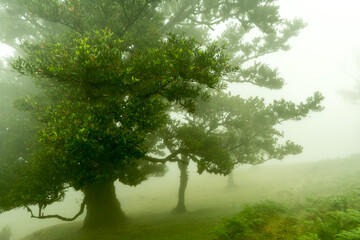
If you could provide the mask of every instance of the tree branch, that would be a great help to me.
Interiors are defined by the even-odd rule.
[[[124,5],[124,1],[120,1],[120,4],[122,8],[123,12],[124,15],[127,20],[129,20],[128,13],[127,15],[126,10]]]
[[[144,159],[150,162],[157,163],[175,162],[177,162],[181,161],[180,159],[176,157],[179,154],[183,152],[184,151],[180,149],[178,150],[171,153],[171,154],[164,158],[156,158],[148,156],[144,156]]]
[[[140,10],[132,20],[127,23],[123,31],[120,35],[120,37],[124,36],[124,35],[131,26],[132,25],[138,20],[140,16],[144,11],[145,9],[151,1],[152,0],[146,0],[144,4]]]
[[[191,158],[194,163],[195,161],[195,163],[199,161],[196,157],[197,156],[192,155],[194,154],[190,154],[187,156]]]
[[[240,65],[241,64],[242,64],[246,62],[251,60],[260,58],[260,57],[270,54],[275,53],[279,50],[277,49],[272,49],[274,50],[270,50],[255,54],[251,56],[241,59],[238,60]]]
[[[289,120],[293,120],[295,118],[293,117],[287,117],[289,118],[284,118],[277,121],[273,124],[271,125],[265,126],[262,128],[258,130],[260,131],[255,132],[255,134],[251,136],[247,139],[247,143],[248,142],[252,140],[256,137],[263,131],[273,126],[280,124],[285,121]],[[238,148],[242,146],[242,142],[241,144],[239,144],[235,146],[228,149],[228,151],[236,150]],[[270,158],[269,160],[271,160]]]
[[[41,206],[39,206],[39,212],[38,216],[36,216],[34,215],[32,210],[30,207],[26,206],[25,207],[30,214],[31,214],[31,218],[43,219],[56,218],[57,218],[63,221],[73,221],[81,215],[84,211],[86,204],[86,198],[84,198],[81,204],[79,212],[73,217],[69,218],[64,217],[56,214],[54,215],[43,215],[41,212]]]
[[[188,1],[184,3],[183,4],[179,10],[174,16],[177,16],[169,20],[162,28],[163,29],[166,31],[171,28],[185,20],[194,12],[194,8],[191,5],[189,1]],[[186,9],[189,7],[190,5],[190,9]]]

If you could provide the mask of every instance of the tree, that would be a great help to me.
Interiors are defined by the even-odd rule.
[[[320,104],[323,98],[320,93],[315,93],[313,97],[309,97],[306,102],[297,104],[282,99],[274,101],[270,104],[265,104],[264,99],[256,97],[247,99],[223,93],[212,96],[211,101],[200,103],[195,114],[186,114],[185,118],[174,125],[168,126],[164,131],[164,144],[171,153],[181,151],[181,160],[179,160],[180,177],[179,198],[174,212],[186,212],[184,196],[188,178],[186,170],[190,160],[194,161],[200,174],[205,171],[212,173],[228,175],[236,165],[245,164],[260,164],[272,159],[282,159],[286,156],[301,153],[302,147],[290,141],[280,142],[284,134],[275,128],[284,121],[295,120],[301,120],[312,112],[323,110]]]
[[[204,171],[220,174],[229,174],[234,166],[241,164],[259,164],[272,158],[281,159],[287,155],[300,153],[302,147],[291,142],[287,142],[283,145],[279,145],[277,138],[283,136],[275,128],[277,124],[287,120],[299,120],[305,117],[312,111],[320,111],[321,94],[317,93],[305,103],[299,105],[283,100],[268,106],[264,106],[264,100],[258,99],[244,99],[237,97],[219,97],[223,100],[216,98],[203,109],[218,109],[213,111],[209,110],[204,115],[196,111],[196,115],[190,116],[182,122],[172,123],[162,131],[158,148],[162,148],[164,152],[171,151],[172,161],[174,156],[178,164],[180,172],[180,183],[178,197],[178,203],[175,212],[182,212],[186,211],[184,200],[188,177],[187,172],[187,166],[192,159],[197,164],[199,173]],[[283,19],[278,15],[278,7],[272,1],[268,2],[254,1],[250,3],[237,1],[233,4],[224,3],[223,8],[218,7],[217,3],[205,1],[207,9],[211,9],[213,15],[208,15],[195,21],[201,26],[214,27],[213,23],[226,23],[227,27],[217,39],[218,42],[227,44],[226,52],[232,65],[238,68],[224,79],[225,84],[243,83],[271,89],[281,89],[284,82],[277,70],[270,67],[260,61],[262,56],[283,50],[290,50],[288,40],[297,35],[305,25],[300,19],[289,20]],[[255,118],[254,116],[263,114],[265,118],[255,124],[258,128],[242,125],[230,126],[220,122],[233,113],[238,120],[248,122],[259,121],[260,117]],[[283,119],[279,116],[274,115],[275,111],[270,110],[276,105],[279,111],[284,111],[290,115]],[[229,141],[238,145],[228,148],[224,143]],[[252,6],[252,10],[242,12],[240,5],[245,8]],[[242,111],[251,112],[245,120]],[[224,111],[225,106],[234,106],[231,110]],[[184,24],[184,29],[191,28],[192,24]],[[182,11],[192,11],[183,5]],[[208,116],[216,116],[214,120],[209,121]],[[261,129],[268,134],[258,133]],[[191,15],[190,20],[197,19]],[[273,123],[262,121],[267,119]],[[252,140],[250,136],[256,136]],[[233,133],[234,137],[228,134]],[[164,158],[160,162],[168,159]]]
[[[20,109],[30,113],[37,122],[36,127],[38,134],[32,138],[29,144],[31,155],[24,161],[13,166],[10,170],[11,174],[3,173],[2,178],[11,178],[11,184],[2,189],[0,206],[2,211],[24,206],[30,211],[32,217],[43,218],[55,217],[65,220],[74,220],[87,207],[87,213],[84,224],[85,229],[120,223],[124,218],[120,205],[116,199],[113,182],[118,179],[125,184],[134,185],[146,179],[148,175],[156,173],[163,168],[162,164],[149,163],[142,160],[148,149],[146,142],[150,135],[168,121],[169,107],[173,104],[178,104],[189,111],[193,111],[195,101],[200,98],[205,99],[208,95],[203,88],[220,88],[219,80],[230,68],[220,46],[213,44],[203,45],[192,38],[173,34],[165,35],[157,30],[162,14],[156,11],[156,1],[135,1],[131,3],[108,4],[104,5],[105,1],[90,2],[86,1],[20,1],[31,15],[67,26],[70,30],[64,36],[46,37],[39,43],[25,42],[22,46],[25,55],[14,62],[12,66],[22,74],[34,77],[36,85],[41,89],[38,94],[18,99],[14,104]],[[46,206],[63,198],[66,189],[70,187],[83,192],[85,196],[79,212],[72,218],[67,218],[57,215],[43,215],[43,211]],[[40,213],[35,217],[29,205],[37,205]]]
[[[0,189],[0,210],[4,211],[19,207],[27,207],[32,217],[43,218],[55,217],[65,220],[73,220],[87,208],[84,228],[107,226],[122,222],[125,218],[115,194],[113,181],[118,180],[129,185],[139,184],[149,176],[161,174],[167,161],[178,161],[179,154],[196,158],[203,170],[213,171],[232,165],[214,158],[200,146],[192,150],[198,155],[190,155],[181,148],[160,159],[153,155],[160,150],[158,134],[159,129],[172,122],[171,113],[178,106],[188,113],[195,112],[197,103],[210,97],[209,89],[220,91],[225,88],[225,82],[247,82],[276,89],[282,85],[282,79],[278,77],[277,71],[262,63],[244,64],[265,54],[288,48],[287,41],[304,26],[300,20],[287,21],[279,17],[278,9],[273,0],[239,1],[187,0],[135,0],[131,1],[109,0],[86,1],[82,0],[26,0],[4,1],[9,8],[16,6],[21,17],[41,29],[41,41],[31,38],[21,46],[24,55],[13,63],[13,67],[21,74],[33,77],[40,92],[18,99],[15,103],[17,108],[28,113],[36,123],[31,126],[37,133],[26,139],[29,153],[23,162],[13,158],[6,172],[0,174],[1,181],[11,183]],[[44,215],[43,210],[51,203],[62,200],[67,188],[83,191],[85,197],[79,212],[72,219],[56,215]],[[209,33],[219,23],[229,23],[228,29],[218,43],[212,43]],[[196,131],[213,145],[222,139],[214,134],[208,137],[198,130]],[[30,205],[38,205],[39,215],[34,215]],[[217,156],[228,155],[225,151],[213,151]],[[223,45],[227,42],[227,57]],[[254,33],[257,37],[247,41]],[[59,34],[51,34],[55,29]]]

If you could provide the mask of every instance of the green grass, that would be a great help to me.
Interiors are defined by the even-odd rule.
[[[213,229],[221,218],[228,216],[233,212],[225,209],[205,209],[184,214],[171,214],[167,213],[159,214],[154,214],[142,216],[131,216],[129,223],[116,229],[102,229],[94,231],[81,232],[81,222],[58,225],[40,230],[25,238],[25,240],[89,240],[93,239],[102,240],[131,240],[135,239],[140,240],[167,240],[202,239],[211,239],[215,237]]]
[[[359,239],[360,229],[356,223],[357,213],[351,210],[359,211],[358,195],[350,193],[358,190],[360,186],[360,155],[355,155],[349,158],[297,164],[282,164],[271,166],[261,166],[240,168],[235,171],[234,179],[238,187],[230,192],[225,189],[227,179],[221,176],[201,175],[194,174],[190,176],[186,202],[189,213],[185,214],[170,214],[171,209],[175,206],[178,178],[164,180],[160,179],[151,180],[134,189],[121,186],[119,195],[123,208],[130,219],[129,223],[116,229],[102,229],[90,232],[81,232],[81,222],[58,225],[40,230],[28,236],[23,240],[89,240],[93,239],[102,240],[178,240],[200,240],[204,239],[211,240],[219,239],[219,229],[224,223],[223,218],[227,219],[250,206],[255,206],[264,202],[273,203],[278,207],[279,212],[273,215],[265,214],[257,216],[258,222],[264,221],[257,227],[264,233],[268,232],[268,238],[264,235],[259,238],[253,229],[253,237],[231,239],[295,239],[302,240],[329,239]],[[336,228],[336,232],[330,233],[333,238],[327,238],[326,233],[344,221],[348,221],[348,227]],[[253,219],[250,210],[247,214]],[[294,238],[291,234],[299,235]],[[279,210],[283,207],[284,211]]]

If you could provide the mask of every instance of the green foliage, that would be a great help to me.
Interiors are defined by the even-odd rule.
[[[360,227],[358,227],[358,228],[347,231],[345,230],[342,231],[338,234],[336,234],[336,239],[347,240],[353,240],[360,239]]]
[[[333,196],[314,199],[308,199],[307,208],[307,214],[304,222],[306,227],[307,231],[316,233],[320,239],[336,239],[337,234],[342,231],[349,231],[358,227],[360,223],[360,212],[356,209],[359,209],[360,203],[358,190],[354,192],[342,195]]]
[[[320,240],[320,238],[316,235],[318,234],[310,233],[305,234],[307,235],[300,236],[296,239],[299,240]]]
[[[354,228],[359,226],[360,220],[360,211],[349,209],[345,211],[332,211],[322,214],[313,214],[310,219],[305,221],[305,224],[307,231],[314,232],[318,235],[320,239],[334,239],[340,231],[345,230],[350,230]]]
[[[230,240],[241,239],[291,239],[290,237],[297,231],[296,220],[288,215],[288,210],[284,205],[271,201],[266,201],[261,203],[250,205],[246,205],[241,212],[233,217],[223,220],[223,223],[217,227],[215,231],[219,240],[232,239]]]
[[[359,236],[360,216],[359,208],[360,200],[358,196],[359,192],[354,192],[349,194],[339,195],[331,197],[323,197],[316,200],[309,200],[304,204],[292,208],[288,208],[275,202],[266,202],[249,205],[246,205],[240,213],[230,218],[226,219],[217,227],[215,231],[219,239],[295,239],[299,240],[312,239],[321,239],[325,240],[338,239],[355,239]]]
[[[235,165],[244,164],[259,164],[271,159],[282,159],[288,155],[301,153],[302,147],[289,140],[282,144],[278,141],[283,137],[283,133],[276,129],[279,124],[285,121],[296,120],[301,120],[311,112],[321,111],[322,108],[320,104],[323,98],[319,93],[315,93],[314,96],[309,98],[304,102],[297,105],[284,99],[276,100],[270,104],[265,104],[265,100],[257,97],[244,99],[239,96],[231,96],[231,94],[213,94],[210,101],[202,102],[198,103],[195,114],[188,114],[184,113],[184,119],[176,122],[170,122],[166,128],[161,133],[167,148],[174,152],[178,151],[189,156],[197,165],[199,174],[205,171],[212,173],[228,174],[233,169]]]

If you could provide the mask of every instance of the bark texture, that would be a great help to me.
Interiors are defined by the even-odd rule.
[[[121,208],[120,204],[116,197],[114,182],[107,183],[86,185],[83,190],[85,195],[86,201],[86,216],[84,222],[83,229],[91,229],[109,227],[113,227],[125,221],[126,219],[125,215]]]
[[[177,213],[182,213],[187,212],[187,210],[185,206],[185,193],[188,181],[188,173],[187,168],[188,170],[189,159],[185,156],[182,155],[181,158],[182,161],[180,162],[179,160],[178,165],[180,172],[180,184],[178,192],[178,200],[177,205],[172,211],[172,212]]]

